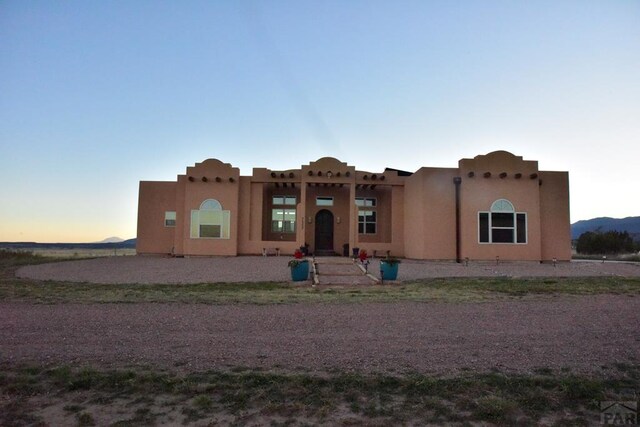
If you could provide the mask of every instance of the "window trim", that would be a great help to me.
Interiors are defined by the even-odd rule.
[[[354,203],[357,209],[357,235],[377,235],[378,228],[377,226],[378,222],[377,207],[377,197],[354,197]],[[375,218],[373,222],[366,221],[367,213],[373,213],[374,217]],[[373,224],[375,232],[367,232],[367,224]],[[364,221],[360,221],[361,212],[365,213],[364,217]],[[362,232],[360,232],[360,226],[362,223]],[[371,204],[367,204],[368,201]]]
[[[176,226],[176,212],[174,211],[165,211],[165,213],[164,226],[168,228],[175,228]],[[169,221],[173,221],[170,224]]]
[[[355,197],[355,205],[359,207],[366,208],[377,208],[377,198],[375,197]],[[368,205],[366,201],[371,201],[372,203],[373,204]],[[362,201],[362,204],[358,204],[358,201]]]
[[[378,220],[377,211],[376,209],[358,209],[357,214],[358,219],[357,223],[358,229],[358,235],[376,235],[378,229],[377,224]],[[366,220],[367,216],[367,213],[373,213],[375,219],[371,222]],[[375,231],[373,232],[367,232],[367,224],[373,224]],[[363,221],[360,221],[361,212],[365,213]],[[363,232],[360,232],[360,224],[362,224],[362,228]]]
[[[230,210],[223,210],[220,202],[215,199],[205,199],[200,205],[200,209],[195,209],[191,210],[191,222],[189,225],[191,239],[218,240],[227,240],[231,238]],[[219,237],[205,237],[201,236],[201,225],[220,226],[220,232]],[[201,223],[201,212],[220,212],[219,217],[219,223]],[[197,226],[193,224],[197,220]]]
[[[271,197],[272,206],[296,206],[297,204],[297,196],[295,195],[287,195],[281,194],[283,195],[276,194]],[[277,198],[282,199],[282,203],[277,203],[276,200]],[[287,199],[293,199],[293,203],[287,203]]]
[[[528,244],[528,216],[526,212],[517,212],[512,202],[506,199],[502,198],[494,201],[488,211],[478,211],[477,216],[477,238],[479,244],[509,244],[524,245]],[[494,242],[494,230],[508,230],[512,231],[512,241],[506,241]],[[494,215],[511,215],[512,222],[512,226],[493,226]],[[519,241],[520,233],[519,223],[522,216],[524,219],[523,232],[524,241]],[[486,216],[486,230],[483,226],[483,216]],[[481,240],[484,233],[486,236],[486,241]]]
[[[316,196],[316,206],[325,207],[333,207],[334,205],[334,197],[332,196]],[[331,203],[317,203],[321,200]]]
[[[290,234],[295,234],[297,225],[297,212],[296,208],[272,207],[271,214],[271,233]],[[283,219],[286,217],[287,211],[293,211],[294,216],[295,220],[287,222],[292,222],[292,227],[291,231],[285,230],[284,227],[285,220]],[[275,210],[282,210],[282,220],[274,220],[273,218]],[[282,221],[282,230],[274,230],[273,224],[278,221]]]

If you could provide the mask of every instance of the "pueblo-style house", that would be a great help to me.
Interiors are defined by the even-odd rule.
[[[288,255],[303,246],[316,255],[350,253],[354,247],[378,254],[429,260],[532,260],[569,260],[571,256],[568,172],[539,171],[537,161],[528,161],[502,150],[460,161],[457,168],[423,167],[412,173],[389,168],[376,172],[361,171],[334,158],[325,157],[296,169],[284,170],[254,168],[252,176],[240,176],[239,169],[215,159],[209,159],[190,167],[173,182],[140,181],[137,241],[137,253],[142,254],[171,254],[177,256],[245,255],[278,252]]]

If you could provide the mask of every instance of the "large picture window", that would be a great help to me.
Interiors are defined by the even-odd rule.
[[[272,197],[271,231],[278,233],[295,233],[296,229],[296,209],[289,206],[296,206],[297,198],[291,195],[282,196],[277,195]]]
[[[200,238],[221,239],[230,239],[230,211],[222,209],[222,205],[215,199],[207,199],[201,204],[200,209],[191,211],[191,216],[190,237],[196,239]]]
[[[376,198],[365,198],[359,197],[355,199],[355,203],[358,208],[358,234],[376,234],[377,228],[377,217],[375,208],[377,204]]]
[[[527,217],[526,213],[516,212],[512,203],[505,199],[499,199],[492,204],[490,211],[478,213],[478,221],[479,243],[510,243],[527,244]]]
[[[291,209],[273,208],[272,211],[272,232],[287,233],[295,233],[296,211],[295,209]]]

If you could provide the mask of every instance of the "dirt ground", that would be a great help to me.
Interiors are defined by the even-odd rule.
[[[640,295],[601,295],[552,295],[496,301],[453,303],[428,303],[406,302],[380,303],[246,304],[228,305],[168,303],[105,304],[0,302],[0,366],[66,366],[102,369],[139,367],[182,373],[213,371],[231,372],[239,368],[254,369],[258,372],[309,373],[324,377],[346,372],[398,375],[414,373],[444,377],[494,371],[526,375],[543,369],[607,377],[609,367],[616,364],[638,366],[640,354]],[[146,257],[114,257],[22,267],[16,276],[33,279],[97,283],[173,283],[289,281],[288,257],[174,258]],[[32,412],[50,425],[105,425],[128,418],[139,424],[149,416],[148,424],[172,425],[189,422],[194,425],[245,424],[243,416],[225,411],[186,422],[195,406],[211,403],[201,395],[168,408],[161,396],[144,406],[133,397],[109,404],[92,403],[96,396],[68,393],[62,397],[36,396],[23,401],[5,401],[3,405],[28,418]],[[468,266],[452,263],[403,260],[399,280],[439,277],[497,277],[640,276],[640,265],[624,263],[578,262],[557,264],[521,263],[472,263]],[[323,425],[368,425],[377,419],[358,412],[342,420],[339,409]],[[285,423],[288,417],[258,412],[247,424]],[[473,396],[478,402],[496,405],[496,398]],[[565,413],[550,411],[552,421]],[[385,418],[376,425],[389,425],[391,418]],[[379,264],[374,260],[369,267],[374,273]],[[597,413],[590,413],[586,420],[596,420]],[[502,418],[502,424],[510,424],[513,418]],[[319,418],[310,417],[307,421],[315,424]],[[416,415],[415,426],[424,422]],[[149,414],[164,413],[154,418]]]
[[[539,367],[559,368],[568,367],[578,371],[592,371],[611,363],[637,363],[640,352],[640,296],[598,295],[575,297],[556,297],[545,300],[515,300],[499,302],[453,304],[418,303],[360,304],[222,305],[154,304],[74,304],[40,305],[0,302],[0,360],[11,365],[28,362],[116,367],[141,365],[192,370],[223,369],[233,366],[313,371],[348,370],[392,372],[415,371],[430,373],[450,373],[464,369],[526,372]]]

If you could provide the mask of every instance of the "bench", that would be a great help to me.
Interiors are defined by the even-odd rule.
[[[278,248],[263,248],[262,251],[262,256],[265,257],[271,255],[280,256],[280,249]]]

